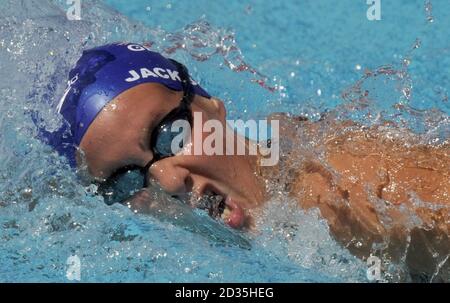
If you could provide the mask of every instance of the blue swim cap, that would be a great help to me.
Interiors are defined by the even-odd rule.
[[[87,50],[83,52],[74,69],[70,70],[68,86],[57,107],[58,112],[62,114],[65,120],[62,128],[54,132],[41,130],[41,136],[45,142],[52,146],[61,154],[66,156],[72,166],[76,167],[75,152],[88,128],[105,105],[123,92],[142,83],[160,83],[173,90],[182,91],[183,89],[177,66],[170,60],[142,45],[131,43],[115,43]],[[210,98],[210,95],[191,79],[195,94]]]

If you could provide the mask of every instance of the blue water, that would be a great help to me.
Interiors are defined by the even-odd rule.
[[[432,1],[432,11],[425,11],[425,1],[419,0],[414,1],[408,0],[382,1],[381,21],[369,22],[366,17],[367,6],[364,1],[343,0],[339,1],[326,0],[320,1],[213,1],[201,0],[192,2],[178,1],[132,1],[128,3],[118,0],[106,0],[123,13],[153,28],[159,28],[171,32],[176,32],[193,23],[208,22],[212,27],[209,38],[220,44],[237,46],[245,61],[270,79],[272,84],[283,86],[281,101],[282,109],[292,108],[298,111],[299,103],[305,112],[309,106],[329,108],[343,101],[340,97],[341,93],[360,79],[366,70],[375,70],[380,66],[391,65],[399,69],[403,59],[410,58],[409,75],[414,83],[410,105],[418,110],[437,107],[449,113],[448,101],[443,104],[442,98],[448,95],[450,62],[449,50],[450,44],[449,32],[450,24],[449,2],[445,0]],[[246,102],[253,112],[262,106],[264,97],[274,102],[273,98],[247,82],[241,84],[242,89],[232,91],[216,84],[207,86],[213,93],[231,98],[241,105]],[[390,98],[380,98],[378,106],[384,110],[402,99],[401,91],[386,92]],[[225,76],[234,80],[246,78],[241,74],[228,75],[227,71],[214,69],[218,80]],[[420,42],[421,48],[411,51],[417,38]],[[202,71],[211,67],[198,63]],[[279,105],[275,103],[271,109],[279,109]],[[430,23],[427,18],[434,18]]]
[[[425,1],[419,0],[382,1],[382,20],[370,22],[366,19],[367,1],[342,0],[300,1],[118,1],[83,1],[82,21],[68,21],[65,16],[65,0],[35,0],[23,1],[3,0],[0,15],[0,240],[0,281],[67,281],[68,258],[75,254],[81,261],[81,281],[158,281],[162,282],[283,281],[297,282],[352,281],[366,282],[366,265],[352,256],[330,237],[326,222],[314,211],[306,213],[292,206],[287,195],[269,202],[258,224],[260,233],[245,235],[231,231],[199,212],[189,213],[181,208],[182,219],[165,220],[157,217],[135,215],[120,205],[106,206],[93,187],[81,182],[63,159],[36,139],[36,127],[31,118],[33,114],[48,130],[56,129],[62,121],[55,114],[54,105],[63,93],[68,72],[83,48],[120,40],[152,43],[153,48],[186,63],[194,77],[211,93],[226,101],[230,117],[256,118],[278,110],[319,118],[324,111],[336,110],[339,116],[371,124],[384,119],[394,121],[431,139],[449,136],[450,2],[446,0]],[[369,96],[361,101],[366,90]]]

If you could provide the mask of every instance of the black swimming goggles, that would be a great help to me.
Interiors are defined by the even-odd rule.
[[[127,166],[117,170],[104,182],[98,184],[98,190],[104,197],[106,204],[112,204],[124,201],[142,188],[148,186],[148,171],[151,165],[157,161],[169,157],[174,156],[172,149],[172,143],[175,137],[180,135],[181,131],[177,132],[172,130],[172,124],[177,120],[185,120],[192,126],[192,114],[190,106],[195,95],[187,68],[182,64],[175,60],[169,59],[177,68],[181,80],[183,91],[183,96],[179,106],[168,113],[153,131],[151,135],[150,147],[153,153],[153,159],[147,163],[144,167],[134,166]],[[180,150],[186,142],[183,140],[179,145]]]

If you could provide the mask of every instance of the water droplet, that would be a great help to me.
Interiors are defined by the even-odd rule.
[[[433,10],[432,4],[430,0],[426,0],[424,8],[425,8],[426,18],[427,22],[432,23],[434,22],[434,18],[432,12],[432,8]]]

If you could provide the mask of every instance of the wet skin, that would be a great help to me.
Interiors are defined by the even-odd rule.
[[[291,196],[297,199],[301,208],[305,209],[318,208],[321,214],[327,221],[334,237],[354,254],[363,259],[374,253],[384,259],[388,258],[396,262],[404,262],[410,276],[415,281],[450,281],[450,145],[448,141],[433,146],[419,142],[418,137],[404,130],[400,130],[393,125],[387,125],[365,128],[351,121],[340,122],[330,119],[314,123],[280,115],[273,116],[281,121],[281,138],[289,138],[294,141],[314,142],[315,153],[308,155],[308,149],[290,155],[287,166],[297,167],[288,187]],[[384,248],[375,250],[375,246],[380,244]],[[298,133],[295,129],[301,129],[301,139]]]
[[[97,178],[108,178],[115,170],[128,165],[135,165],[143,167],[154,158],[150,145],[152,131],[164,117],[173,109],[179,106],[183,93],[171,90],[159,84],[150,83],[137,86],[121,94],[105,107],[90,126],[79,147],[83,152],[83,158],[79,153],[77,159],[79,163],[84,159],[90,174]],[[251,225],[251,219],[248,210],[253,209],[266,199],[262,180],[255,176],[257,156],[208,156],[186,155],[182,154],[163,159],[154,163],[148,170],[153,183],[157,183],[163,190],[172,195],[182,196],[190,192],[197,197],[212,193],[222,195],[231,213],[226,222],[234,228],[247,227]],[[211,100],[197,95],[191,105],[192,112],[202,113],[203,122],[213,119],[219,120],[224,126],[226,113],[223,103],[215,98]],[[193,129],[193,136],[197,132]],[[208,132],[202,135],[207,136]]]
[[[373,243],[381,242],[388,237],[393,244],[388,249],[390,255],[403,256],[405,234],[413,232],[406,227],[409,223],[404,213],[398,212],[394,206],[402,205],[430,226],[427,233],[422,232],[415,236],[416,252],[421,252],[419,256],[409,253],[410,263],[414,264],[424,253],[420,249],[435,238],[447,241],[437,241],[432,248],[443,256],[450,253],[449,236],[450,177],[449,144],[440,147],[408,146],[398,138],[388,139],[381,128],[361,131],[353,130],[334,135],[330,132],[322,142],[324,156],[321,161],[303,154],[301,150],[290,159],[297,169],[287,188],[303,209],[319,208],[323,217],[328,221],[332,234],[353,253],[362,258],[368,257]],[[142,84],[123,93],[107,105],[90,126],[80,145],[84,157],[78,156],[78,162],[85,161],[91,175],[98,178],[107,178],[117,169],[127,165],[145,166],[153,157],[149,144],[152,130],[166,114],[179,105],[183,93],[173,91],[159,84]],[[197,197],[213,193],[225,197],[229,211],[224,219],[231,226],[237,228],[252,228],[252,216],[257,216],[261,205],[270,198],[263,179],[277,178],[278,167],[264,168],[262,177],[257,166],[257,156],[217,156],[177,155],[155,162],[149,169],[150,178],[169,194],[181,196],[191,192]],[[223,103],[216,99],[210,100],[197,95],[192,104],[192,111],[203,113],[203,122],[215,118],[225,125],[226,113]],[[292,130],[301,126],[313,139],[320,126],[317,122],[299,121],[281,115],[272,117],[282,120],[280,137],[295,139]],[[384,220],[375,209],[374,200],[393,204],[389,209],[389,216],[396,224],[391,228],[386,228]],[[145,194],[140,193],[130,205],[134,208],[145,212]],[[419,265],[413,270],[429,273],[438,260],[432,257],[426,265]],[[437,211],[413,204],[415,195],[429,205],[446,206]],[[351,122],[334,123],[330,130],[344,129],[353,126]]]

